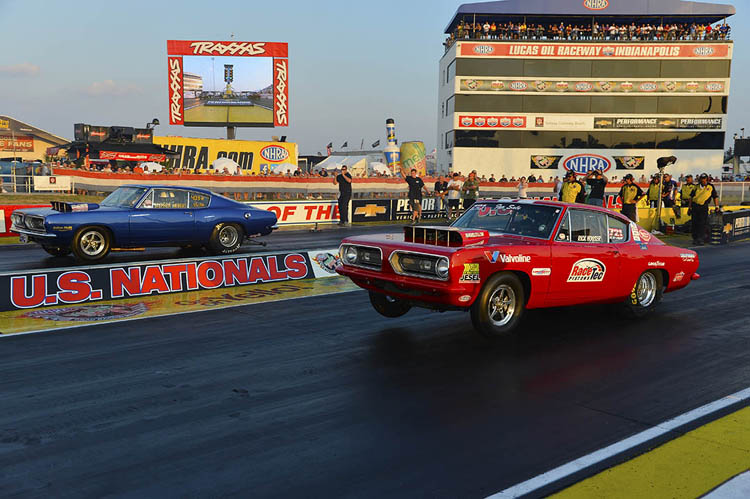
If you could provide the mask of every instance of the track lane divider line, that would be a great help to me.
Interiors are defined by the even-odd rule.
[[[750,387],[737,392],[673,418],[625,439],[586,455],[520,483],[489,496],[488,499],[500,499],[515,498],[531,494],[577,473],[582,472],[620,454],[628,451],[690,424],[700,419],[711,415],[731,406],[740,404],[750,400]]]

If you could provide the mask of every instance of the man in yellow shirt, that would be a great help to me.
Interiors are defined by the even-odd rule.
[[[716,209],[719,209],[718,195],[714,186],[708,182],[708,175],[704,173],[700,175],[698,184],[690,200],[689,209],[688,213],[692,215],[692,231],[693,243],[696,245],[703,245],[706,238],[708,215],[710,201],[713,200]]]
[[[634,182],[634,178],[632,174],[627,174],[624,178],[624,183],[619,192],[619,195],[622,201],[622,206],[621,213],[634,222],[637,222],[636,209],[637,202],[644,196],[642,189]]]
[[[585,201],[585,189],[582,183],[578,181],[574,172],[570,171],[565,176],[562,187],[560,191],[560,201],[568,203],[581,203]]]

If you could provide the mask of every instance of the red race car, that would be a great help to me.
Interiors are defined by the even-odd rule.
[[[526,309],[588,304],[621,303],[629,314],[640,318],[654,309],[665,293],[681,289],[698,277],[699,256],[693,251],[669,246],[620,214],[592,206],[544,201],[484,200],[478,202],[449,227],[405,227],[404,233],[344,238],[340,249],[341,263],[335,270],[369,292],[371,302],[376,311],[387,317],[399,317],[415,306],[439,310],[469,310],[475,329],[487,336],[505,335],[517,327]]]

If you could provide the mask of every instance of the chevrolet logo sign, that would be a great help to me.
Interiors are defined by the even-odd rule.
[[[370,217],[374,217],[380,214],[386,214],[386,207],[375,204],[368,204],[362,207],[359,207],[355,210],[354,215],[363,215],[367,218]]]

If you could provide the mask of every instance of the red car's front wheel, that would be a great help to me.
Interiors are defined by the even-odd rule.
[[[492,276],[484,286],[471,308],[471,318],[475,329],[481,334],[491,338],[504,336],[510,333],[518,326],[525,309],[525,295],[523,286],[517,275],[510,273],[502,273]]]

